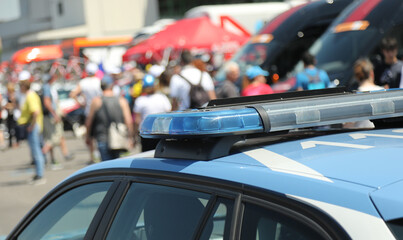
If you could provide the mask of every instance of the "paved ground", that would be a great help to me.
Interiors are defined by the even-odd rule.
[[[46,169],[45,176],[47,181],[44,185],[34,186],[27,183],[34,176],[34,170],[30,163],[30,156],[28,144],[24,143],[19,147],[14,149],[10,149],[0,152],[0,236],[7,235],[20,220],[44,195],[65,178],[77,170],[87,166],[90,158],[83,140],[75,138],[70,132],[66,132],[66,136],[68,148],[76,157],[70,161],[64,161],[59,148],[56,148],[55,152],[57,159],[59,159],[63,168],[57,170],[53,170],[48,167]]]

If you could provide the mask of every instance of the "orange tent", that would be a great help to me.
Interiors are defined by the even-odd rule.
[[[61,58],[63,57],[63,53],[59,45],[48,45],[44,46],[27,47],[18,51],[14,53],[11,59],[11,61],[17,63],[24,64],[32,62],[50,60]]]

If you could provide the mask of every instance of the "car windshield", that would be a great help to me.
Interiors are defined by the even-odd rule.
[[[362,13],[362,11],[357,10],[361,4],[369,3],[371,1],[357,1],[350,8],[339,17],[321,38],[320,38],[310,47],[309,52],[315,56],[317,61],[317,66],[327,72],[332,80],[339,78],[341,84],[345,84],[350,80],[352,72],[352,65],[359,57],[370,57],[382,38],[386,35],[390,35],[399,39],[401,38],[396,29],[402,22],[401,13],[403,5],[400,1],[379,1],[378,5],[359,20],[363,20],[361,23],[367,22],[370,26],[364,30],[357,30],[349,29],[345,31],[335,32],[335,29],[344,24],[348,24],[348,18],[359,12]],[[302,70],[303,66],[301,60],[291,73],[294,74]]]
[[[239,64],[240,69],[241,73],[245,72],[248,66],[252,66],[257,65],[261,66],[268,61],[268,53],[274,57],[281,47],[281,41],[274,39],[268,43],[249,43],[243,46],[241,50],[237,52],[231,60]],[[221,68],[217,75],[216,79],[221,81],[225,79],[225,75],[224,68]]]
[[[350,67],[355,60],[362,56],[367,54],[371,50],[370,43],[377,43],[373,40],[378,38],[375,36],[379,33],[377,29],[368,29],[364,31],[355,31],[327,34],[322,38],[320,39],[311,47],[310,52],[316,57],[319,69],[321,68],[329,73],[345,71]]]
[[[317,67],[326,71],[331,76],[343,72],[347,72],[358,58],[366,56],[372,51],[374,47],[382,36],[377,28],[369,28],[364,31],[351,31],[336,33],[327,32],[313,44],[309,51],[312,55],[316,56],[317,63]],[[303,70],[303,64],[301,60],[292,71],[292,76]]]

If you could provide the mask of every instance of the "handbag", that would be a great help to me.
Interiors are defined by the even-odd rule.
[[[111,122],[109,127],[108,130],[108,146],[110,150],[127,150],[128,148],[128,131],[127,126],[123,123],[121,123]]]
[[[106,104],[103,103],[102,105],[106,114],[108,122],[109,122],[108,131],[108,148],[111,150],[118,150],[127,151],[128,149],[128,129],[126,125],[126,124],[119,122],[112,121],[110,120],[110,116],[107,109]],[[104,103],[104,99],[102,99],[103,101]]]

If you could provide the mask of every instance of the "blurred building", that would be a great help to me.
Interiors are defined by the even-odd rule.
[[[0,0],[0,40],[3,47],[2,54],[0,49],[0,61],[9,59],[14,52],[25,47],[43,45],[58,44],[65,40],[86,37],[139,36],[149,36],[162,28],[170,21],[184,17],[185,12],[195,7],[202,5],[267,2],[310,1],[308,0],[192,0],[109,0]],[[166,18],[163,20],[156,22],[159,18]]]
[[[27,46],[43,45],[48,44],[58,44],[62,40],[83,37],[127,36],[132,36],[137,31],[143,27],[151,24],[159,19],[158,6],[157,0],[87,0],[4,0],[0,2],[0,8],[5,8],[11,6],[10,11],[16,11],[7,18],[0,18],[0,36],[3,48],[2,60],[7,60],[17,50]]]

